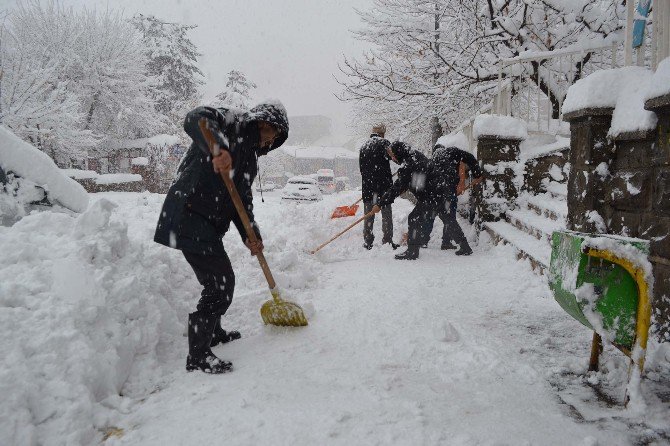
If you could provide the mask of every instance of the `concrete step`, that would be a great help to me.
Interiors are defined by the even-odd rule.
[[[556,198],[567,202],[567,183],[559,183],[551,181],[547,186],[547,192]]]
[[[517,228],[525,232],[539,240],[550,243],[552,233],[557,230],[565,229],[565,225],[561,222],[541,215],[530,209],[518,209],[520,210],[506,211],[506,220]]]
[[[484,223],[484,228],[492,237],[496,243],[502,242],[511,245],[517,251],[519,258],[527,258],[531,263],[532,267],[542,273],[548,269],[551,255],[551,249],[549,244],[545,241],[538,240],[533,236],[517,228],[508,222],[503,221],[491,222]]]
[[[565,224],[568,212],[567,205],[567,201],[556,197],[549,193],[542,193],[544,194],[530,195],[527,199],[527,207],[540,215]]]

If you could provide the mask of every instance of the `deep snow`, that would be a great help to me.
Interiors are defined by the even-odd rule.
[[[81,216],[46,212],[29,215],[10,228],[0,227],[0,279],[0,330],[2,334],[0,376],[0,444],[96,444],[106,433],[121,432],[108,438],[105,444],[315,444],[592,445],[667,444],[670,437],[670,350],[651,344],[647,360],[647,379],[641,383],[640,404],[629,410],[619,404],[626,385],[627,359],[607,347],[600,373],[586,373],[591,333],[564,313],[552,299],[544,277],[537,275],[506,246],[492,247],[483,234],[473,256],[462,258],[439,250],[441,223],[436,223],[431,244],[416,262],[396,262],[389,247],[362,248],[361,228],[356,228],[314,256],[305,253],[350,223],[351,219],[329,220],[333,207],[356,201],[355,191],[325,197],[323,202],[304,204],[280,203],[278,191],[256,200],[256,216],[264,236],[267,258],[285,297],[304,306],[311,325],[298,329],[263,327],[258,310],[268,296],[260,269],[234,232],[223,239],[237,273],[237,290],[223,327],[241,330],[244,338],[214,350],[236,366],[231,375],[211,376],[183,371],[188,342],[184,336],[186,316],[198,298],[199,286],[179,252],[151,242],[163,196],[153,194],[123,193],[91,194],[93,205]],[[403,199],[394,204],[395,236],[399,240],[410,206]]]

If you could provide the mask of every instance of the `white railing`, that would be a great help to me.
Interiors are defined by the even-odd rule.
[[[568,89],[576,80],[600,69],[617,67],[622,63],[618,59],[618,41],[605,44],[575,47],[551,51],[530,53],[513,58],[500,60],[498,66],[499,71],[494,108],[496,114],[514,116],[527,122],[530,131],[557,133],[566,131],[567,127],[562,121],[563,102]]]
[[[624,60],[626,66],[632,65],[635,58],[635,65],[642,66],[647,66],[655,70],[659,62],[670,56],[670,0],[653,0],[651,13],[646,21],[645,32],[645,37],[642,45],[637,48],[633,48],[633,31],[635,19],[643,19],[639,15],[636,17],[636,5],[642,1],[627,1],[627,15],[625,41],[625,55]]]

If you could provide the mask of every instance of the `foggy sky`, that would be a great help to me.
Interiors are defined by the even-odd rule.
[[[340,89],[332,75],[338,73],[337,65],[344,55],[350,56],[360,54],[365,46],[353,39],[350,30],[360,27],[360,22],[353,8],[366,9],[372,0],[200,0],[196,2],[184,0],[61,0],[60,4],[99,9],[122,10],[127,17],[137,13],[150,14],[167,21],[174,21],[199,26],[189,35],[203,55],[198,64],[205,75],[205,84],[202,89],[205,99],[211,98],[225,87],[225,74],[233,68],[241,71],[258,86],[255,99],[276,98],[283,102],[290,115],[323,114],[333,118],[337,127],[342,127],[347,120],[350,105],[339,102],[334,96]],[[0,0],[0,8],[4,9],[16,4],[15,0]]]

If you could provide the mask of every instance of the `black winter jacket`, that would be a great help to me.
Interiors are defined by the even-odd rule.
[[[235,225],[243,240],[247,239],[245,230],[220,175],[214,172],[208,147],[199,127],[199,119],[206,119],[221,147],[227,147],[233,160],[233,181],[240,195],[254,229],[260,238],[260,232],[254,220],[251,186],[257,173],[257,157],[282,145],[288,135],[288,120],[284,107],[278,103],[264,103],[247,112],[232,109],[199,107],[187,114],[183,128],[194,141],[180,163],[176,178],[168,192],[158,222],[154,240],[163,245],[189,252],[208,255],[225,255],[221,238],[229,230],[231,220]],[[271,149],[260,149],[258,124],[261,120],[280,128],[280,133]]]
[[[386,206],[392,203],[399,195],[408,190],[414,194],[419,201],[423,201],[427,198],[426,189],[430,166],[428,158],[423,154],[413,149],[408,144],[397,141],[390,145],[393,152],[398,161],[401,166],[398,171],[398,177],[391,187],[382,197],[379,203],[380,207]]]
[[[377,134],[373,133],[360,150],[359,159],[359,166],[362,179],[362,195],[364,202],[372,202],[376,201],[385,193],[389,190],[392,184],[392,177],[389,159],[387,155],[386,150],[391,143]]]
[[[462,161],[467,165],[473,178],[478,178],[482,176],[482,172],[478,162],[475,157],[471,154],[455,147],[447,147],[437,144],[433,152],[433,157],[430,163],[431,169],[427,189],[431,199],[439,203],[452,199],[456,196],[456,191],[459,180],[459,165]]]

